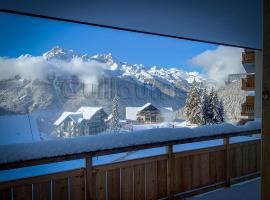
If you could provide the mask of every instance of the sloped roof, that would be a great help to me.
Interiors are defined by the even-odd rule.
[[[80,123],[83,119],[83,115],[80,113],[76,113],[74,114],[70,114],[69,117],[76,123]]]
[[[55,121],[54,125],[58,126],[59,125],[68,117],[70,117],[75,123],[79,123],[84,119],[88,120],[92,118],[99,110],[104,109],[101,107],[81,107],[75,112],[63,112],[61,116]]]
[[[83,118],[88,120],[92,118],[99,110],[104,109],[101,107],[80,107],[77,111],[77,113],[81,113],[83,116]]]
[[[74,114],[74,112],[63,112],[59,118],[54,122],[54,125],[58,125],[62,123],[66,118],[67,117],[72,114]]]
[[[158,110],[158,108],[151,103],[147,102],[149,103],[147,103],[143,106],[138,109],[137,111],[139,112],[152,105],[153,106],[157,108]]]

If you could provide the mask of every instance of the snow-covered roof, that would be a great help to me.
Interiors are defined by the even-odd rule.
[[[74,112],[63,112],[59,118],[54,122],[54,125],[58,125],[62,123],[69,115],[74,114]]]
[[[83,114],[79,113],[74,113],[76,114],[70,114],[69,117],[76,123],[80,123],[83,119]]]
[[[32,142],[33,141],[39,141],[40,139],[38,127],[37,126],[36,118],[30,115],[6,115],[4,116],[0,116],[0,131],[1,129],[0,138],[0,145],[8,144]]]
[[[58,126],[59,125],[68,117],[70,117],[75,123],[79,123],[84,119],[88,120],[92,118],[98,111],[102,109],[102,107],[81,107],[75,112],[63,112],[61,116],[55,121],[54,125]]]
[[[149,103],[147,103],[141,107],[126,107],[126,119],[129,120],[137,120],[137,116],[138,112],[139,112],[152,105],[153,106],[160,110],[162,113],[166,113],[171,112],[173,111],[172,107],[160,107],[156,106],[151,103],[147,102]]]
[[[137,112],[139,112],[152,105],[153,106],[157,108],[157,107],[153,105],[154,104],[147,102],[149,103],[147,103],[143,106],[138,109]]]
[[[94,114],[95,115],[100,109],[101,111],[102,107],[80,107],[77,111],[77,113],[79,113],[83,114],[83,118],[88,120],[92,118]]]

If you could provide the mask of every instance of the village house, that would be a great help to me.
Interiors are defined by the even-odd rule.
[[[171,107],[160,107],[156,106],[151,103],[146,103],[144,106],[140,107],[126,107],[126,120],[130,121],[134,121],[146,123],[158,123],[166,121],[170,121],[173,120],[173,111]]]
[[[61,116],[56,120],[54,124],[56,128],[57,135],[60,137],[68,137],[77,136],[88,135],[92,135],[105,131],[107,128],[106,120],[108,116],[106,112],[104,111],[102,107],[81,107],[75,112],[63,112]]]

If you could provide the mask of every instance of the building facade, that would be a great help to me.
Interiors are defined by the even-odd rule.
[[[156,106],[151,103],[147,103],[141,107],[126,107],[126,120],[130,121],[134,121],[142,123],[159,123],[165,121],[172,121],[174,116],[173,113],[172,108],[168,107],[160,107]]]
[[[262,85],[261,81],[262,63],[262,53],[258,51],[247,49],[246,48],[242,54],[242,63],[244,68],[246,72],[246,76],[242,79],[242,90],[245,90],[247,93],[246,100],[241,106],[241,118],[240,123],[243,124],[248,121],[253,120],[256,118],[261,118],[262,108],[262,99],[261,101],[262,95]]]
[[[65,112],[56,120],[54,124],[56,128],[57,135],[60,137],[72,137],[76,136],[93,135],[97,134],[106,130],[107,128],[107,123],[106,121],[108,116],[103,109],[104,108],[98,107],[82,107],[75,112]]]

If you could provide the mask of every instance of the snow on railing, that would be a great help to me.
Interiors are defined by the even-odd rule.
[[[0,146],[0,164],[11,163],[30,160],[77,154],[84,153],[88,153],[119,148],[129,147],[143,145],[181,140],[192,138],[198,138],[223,134],[227,134],[240,132],[261,130],[261,123],[258,119],[254,121],[251,121],[242,126],[235,126],[235,125],[226,123],[214,125],[205,125],[194,128],[159,128],[139,131],[126,133],[127,132],[117,133],[109,133],[97,135],[80,137],[65,139],[41,141],[30,143],[4,145]]]

